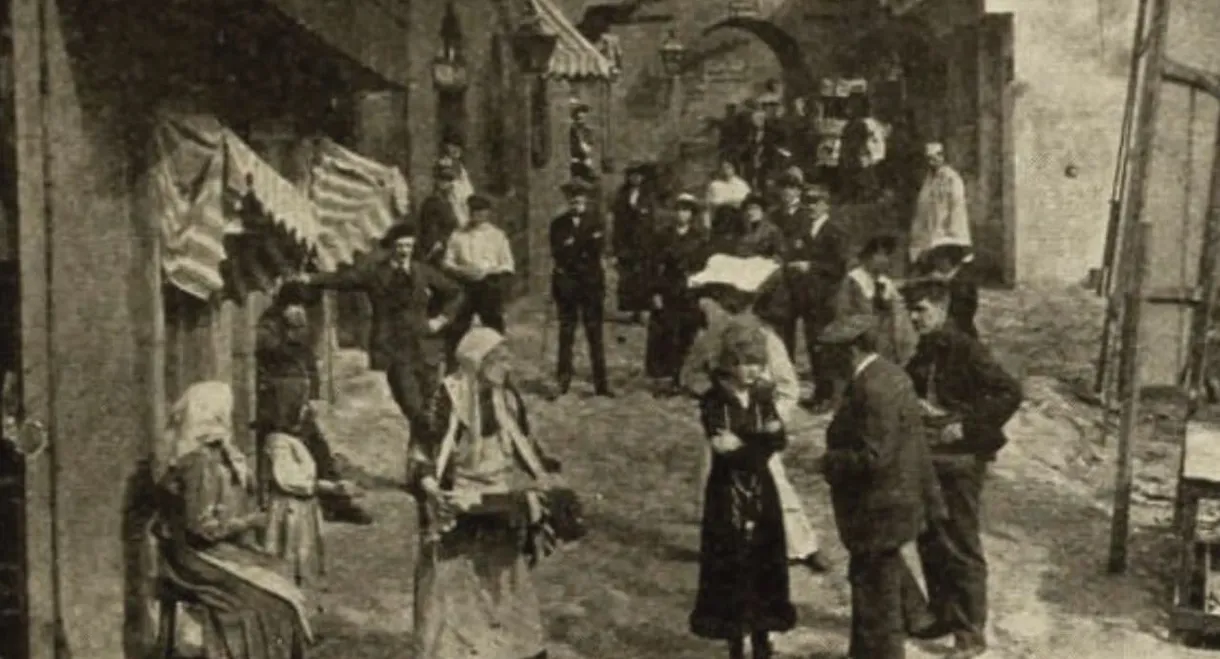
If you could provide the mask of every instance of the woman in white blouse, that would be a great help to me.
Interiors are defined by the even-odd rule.
[[[738,175],[736,166],[731,160],[722,159],[716,177],[707,185],[704,221],[706,228],[712,231],[713,235],[722,235],[724,230],[732,225],[740,205],[751,193],[751,186]]]

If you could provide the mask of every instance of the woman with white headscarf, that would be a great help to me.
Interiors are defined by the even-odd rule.
[[[539,603],[530,572],[530,563],[548,551],[543,493],[559,468],[531,437],[523,401],[509,380],[511,356],[502,335],[488,328],[474,327],[463,337],[455,350],[460,370],[445,379],[431,407],[433,415],[423,436],[412,439],[407,482],[420,504],[421,540],[415,587],[415,659],[449,659],[478,656],[482,659],[532,659],[545,657],[544,632]]]
[[[312,638],[301,591],[281,573],[285,565],[260,551],[254,532],[266,525],[267,514],[257,509],[252,496],[253,477],[244,457],[233,443],[233,393],[225,382],[199,382],[189,387],[172,409],[165,438],[156,456],[158,482],[163,496],[157,526],[161,550],[160,576],[195,599],[205,612],[201,619],[206,656],[215,659],[302,659]]]

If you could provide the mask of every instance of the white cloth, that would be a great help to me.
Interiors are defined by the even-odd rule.
[[[910,235],[910,256],[913,261],[917,260],[935,245],[948,244],[971,246],[972,242],[964,184],[959,174],[946,164],[926,177],[919,192]]]
[[[485,223],[478,226],[469,226],[452,234],[449,239],[443,261],[445,268],[476,280],[488,275],[510,273],[515,272],[515,264],[509,239],[503,230],[491,223]]]
[[[885,293],[885,299],[892,301],[899,299],[898,287],[889,276],[881,275],[875,276],[863,267],[857,267],[848,272],[848,277],[854,281],[865,294],[871,297],[876,288],[878,281],[883,285]]]
[[[728,180],[714,179],[707,186],[705,202],[710,209],[724,206],[738,207],[751,192],[751,186],[739,176],[735,175]]]
[[[865,154],[868,160],[867,165],[874,166],[886,159],[886,144],[889,133],[888,126],[875,119],[870,117],[863,120],[867,129],[867,140],[865,146]]]
[[[704,269],[689,278],[688,283],[693,288],[713,284],[721,284],[728,285],[747,293],[757,292],[766,281],[779,269],[779,265],[773,260],[761,257],[744,258],[719,254],[711,256]]]

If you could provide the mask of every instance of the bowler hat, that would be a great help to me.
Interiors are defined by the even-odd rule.
[[[831,345],[841,345],[850,343],[862,335],[875,329],[876,325],[876,320],[874,316],[867,314],[857,314],[835,320],[823,330],[819,338],[820,343]]]
[[[298,282],[290,281],[284,283],[274,297],[278,303],[283,306],[298,305],[310,305],[316,302],[320,296],[316,288]]]
[[[757,194],[751,193],[743,199],[739,206],[743,210],[750,206],[756,206],[762,209],[766,209],[767,205],[766,199],[762,196]]]
[[[409,219],[392,225],[383,236],[380,242],[383,247],[390,247],[401,238],[414,238],[417,234],[417,228],[412,220]]]
[[[573,179],[563,184],[560,188],[561,192],[569,198],[579,196],[588,196],[592,191],[592,187],[587,183],[579,179]]]
[[[490,209],[492,207],[491,200],[485,196],[477,194],[473,194],[467,199],[468,209],[473,212]]]
[[[940,259],[946,259],[955,264],[959,264],[965,262],[971,254],[971,249],[968,245],[957,243],[944,243],[935,246],[927,250],[919,260],[925,264],[930,264]]]
[[[625,170],[625,175],[630,176],[634,174],[645,176],[647,175],[648,165],[641,161],[631,161]]]

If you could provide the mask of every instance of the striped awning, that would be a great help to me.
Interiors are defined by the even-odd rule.
[[[149,214],[161,227],[162,266],[167,282],[197,298],[208,299],[225,289],[221,266],[229,258],[225,246],[225,237],[236,225],[229,199],[251,195],[258,200],[270,221],[291,236],[292,240],[316,252],[315,258],[322,269],[333,269],[336,263],[319,248],[322,232],[313,204],[305,194],[281,176],[246,144],[211,115],[164,115],[154,131],[155,160],[148,174]]]
[[[310,193],[322,232],[318,249],[329,254],[331,260],[337,263],[353,263],[357,254],[371,251],[396,219],[409,211],[408,186],[399,168],[387,166],[355,153],[326,138],[320,138],[315,141],[314,165],[311,172]]]
[[[547,30],[557,35],[558,41],[548,67],[547,76],[554,78],[570,80],[581,79],[595,79],[610,80],[615,78],[619,73],[614,63],[609,59],[593,44],[583,36],[552,0],[530,0]]]

